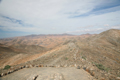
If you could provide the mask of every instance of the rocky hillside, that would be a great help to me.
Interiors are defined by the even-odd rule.
[[[115,77],[120,77],[120,30],[111,29],[111,30],[106,31],[101,33],[97,35],[93,35],[86,38],[82,38],[79,36],[69,36],[69,38],[66,38],[65,41],[62,41],[64,39],[62,35],[62,37],[61,39],[57,37],[54,38],[53,42],[57,40],[61,40],[61,42],[60,44],[58,41],[57,46],[52,47],[51,49],[49,48],[44,52],[36,54],[33,54],[28,57],[27,56],[22,59],[25,60],[21,62],[19,59],[19,64],[15,65],[14,66],[33,65],[38,65],[40,64],[50,66],[56,66],[56,65],[69,67],[72,66],[78,66],[78,65],[82,68],[88,72],[92,70],[92,77],[93,75],[96,79],[101,80],[99,79],[106,80],[112,80],[117,78]],[[15,48],[19,49],[23,49],[25,48],[27,52],[26,46],[15,46]],[[39,45],[42,48],[40,49],[38,48],[38,50],[44,50],[46,48]],[[2,42],[7,45],[8,43],[10,46],[10,42],[9,41],[7,42]],[[10,41],[13,41],[12,38]],[[4,72],[4,70],[0,71],[3,72]],[[25,41],[24,39],[23,42]],[[37,48],[35,48],[36,49],[37,51]],[[34,43],[34,40],[33,41]]]

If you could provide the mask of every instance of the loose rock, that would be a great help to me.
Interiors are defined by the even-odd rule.
[[[77,69],[80,69],[80,66],[77,66]]]

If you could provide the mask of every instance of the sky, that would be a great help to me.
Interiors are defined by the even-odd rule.
[[[120,0],[0,0],[0,38],[7,38],[12,37],[29,35],[34,34],[62,34],[64,33],[78,35],[90,33],[91,34],[97,34],[102,32],[103,31],[111,29],[120,29]]]

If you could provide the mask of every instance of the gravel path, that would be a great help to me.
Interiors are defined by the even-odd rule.
[[[41,67],[37,68],[35,67],[33,68],[26,68],[13,73],[8,75],[1,78],[0,80],[93,80],[93,77],[88,73],[82,69],[77,69],[74,67],[67,67],[65,68],[61,67],[57,68],[47,67]]]

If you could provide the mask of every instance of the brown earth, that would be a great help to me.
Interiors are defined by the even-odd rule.
[[[51,51],[55,49],[56,49],[57,45],[59,47],[61,45],[67,41],[68,41],[73,38],[85,38],[91,36],[90,34],[82,35],[79,37],[80,36],[76,36],[63,34],[61,35],[33,35],[20,37],[10,38],[1,39],[0,42],[1,43],[0,46],[0,68],[2,68],[6,65],[15,65],[26,62],[32,60],[36,59],[37,58],[41,55],[45,54],[47,51]]]
[[[80,65],[82,69],[83,68],[86,68],[87,73],[88,72],[91,70],[95,73],[94,76],[95,78],[101,80],[99,79],[111,80],[115,79],[120,76],[120,30],[112,29],[101,33],[97,35],[87,35],[87,36],[83,38],[83,34],[82,36],[73,36],[68,35],[56,36],[50,35],[46,37],[47,36],[35,36],[29,37],[31,36],[23,37],[19,37],[15,38],[7,39],[0,40],[2,47],[5,46],[7,47],[4,50],[3,48],[1,49],[2,53],[1,56],[3,56],[9,53],[8,57],[3,58],[2,57],[0,62],[2,67],[2,68],[6,65],[8,64],[13,66],[14,67],[24,65],[35,65],[39,64],[48,65],[64,65],[68,66],[73,65]],[[8,52],[10,51],[15,53],[13,57],[10,55],[13,55],[13,53]],[[43,41],[43,44],[37,44]],[[1,73],[5,71],[3,70],[1,70]],[[18,53],[16,52],[14,51],[18,51]],[[20,52],[23,51],[25,52]],[[34,47],[33,45],[34,43]],[[15,62],[14,60],[15,58]]]

